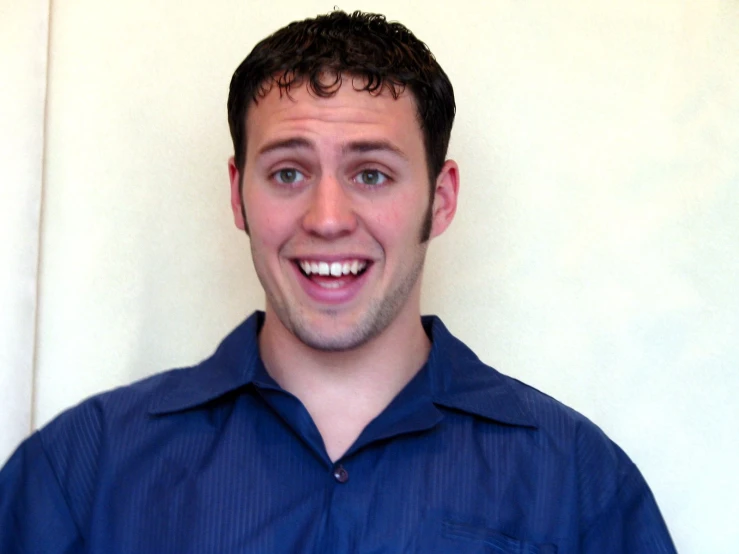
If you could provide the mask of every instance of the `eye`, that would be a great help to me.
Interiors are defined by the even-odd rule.
[[[279,170],[272,174],[272,178],[276,180],[279,184],[295,184],[301,182],[305,180],[305,175],[297,169],[293,168],[286,168]]]
[[[356,175],[355,180],[360,184],[368,186],[376,186],[381,185],[386,183],[388,179],[387,175],[386,175],[378,170],[372,169],[368,169],[360,172]]]

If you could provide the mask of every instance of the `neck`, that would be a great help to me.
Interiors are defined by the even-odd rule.
[[[319,429],[330,458],[337,460],[355,440],[367,424],[381,412],[413,377],[429,357],[430,342],[422,326],[419,310],[405,310],[385,329],[377,336],[356,348],[344,351],[321,351],[307,346],[282,325],[276,315],[268,309],[265,322],[259,336],[260,352],[268,372],[280,386],[301,400]]]

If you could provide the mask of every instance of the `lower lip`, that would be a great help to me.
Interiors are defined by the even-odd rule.
[[[298,280],[305,293],[313,300],[323,304],[327,304],[336,305],[348,302],[357,296],[372,268],[370,264],[363,273],[356,277],[352,276],[348,278],[345,283],[333,288],[326,288],[304,275],[297,265],[293,263],[293,268],[297,275]]]

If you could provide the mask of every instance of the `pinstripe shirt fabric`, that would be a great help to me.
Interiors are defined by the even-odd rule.
[[[434,316],[423,320],[433,344],[428,362],[382,414],[370,423],[347,453],[332,464],[317,429],[302,404],[270,379],[258,355],[257,336],[264,315],[257,312],[225,339],[213,356],[197,366],[170,371],[92,398],[66,412],[24,442],[0,472],[0,553],[5,554],[98,554],[363,553],[670,554],[676,552],[652,494],[632,461],[591,422],[553,399],[486,366]]]

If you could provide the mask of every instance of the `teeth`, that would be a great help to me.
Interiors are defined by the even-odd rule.
[[[356,260],[341,262],[329,262],[300,261],[299,266],[306,275],[314,275],[340,277],[343,275],[347,275],[351,274],[356,275],[366,268],[367,262],[362,261]]]

